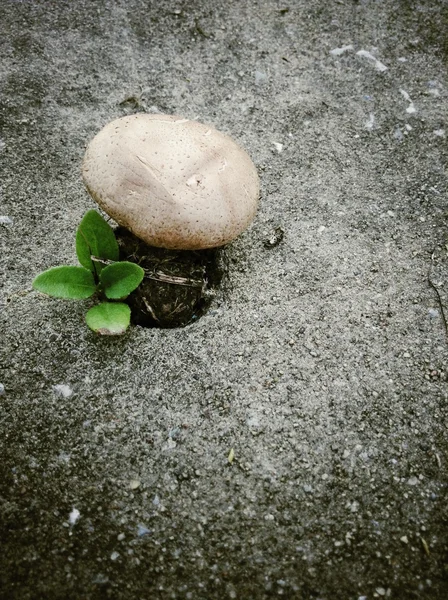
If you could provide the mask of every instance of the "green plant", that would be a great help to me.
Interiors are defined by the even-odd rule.
[[[89,210],[83,218],[76,233],[76,253],[81,266],[61,266],[52,268],[41,273],[33,280],[33,288],[43,293],[57,298],[86,299],[96,294],[113,302],[103,301],[88,310],[86,317],[87,325],[94,331],[103,335],[116,335],[124,333],[130,322],[130,307],[122,301],[139,286],[144,276],[144,270],[137,264],[125,261],[119,262],[119,249],[114,232],[107,222],[94,210]]]

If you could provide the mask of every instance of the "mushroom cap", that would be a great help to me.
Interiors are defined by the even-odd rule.
[[[176,116],[156,114],[135,114],[114,120],[103,128],[88,145],[83,164],[83,179],[90,194],[106,213],[149,245],[172,249],[201,249],[222,246],[237,237],[249,224],[255,216],[259,194],[259,182],[255,167],[247,153],[228,136],[211,127]]]

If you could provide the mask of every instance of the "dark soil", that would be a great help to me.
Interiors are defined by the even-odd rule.
[[[128,300],[132,313],[132,319],[135,324],[147,327],[171,328],[184,326],[196,320],[206,312],[222,279],[223,271],[220,248],[199,251],[169,250],[149,246],[124,228],[119,228],[116,233],[120,248],[120,260],[128,260],[138,264],[145,269],[145,277],[138,289],[129,296]]]

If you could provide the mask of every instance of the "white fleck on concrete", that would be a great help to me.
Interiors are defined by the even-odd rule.
[[[409,102],[409,106],[406,110],[407,113],[411,114],[417,112],[417,110],[414,104],[409,95],[404,89],[400,89],[400,93],[401,93],[405,100]]]
[[[255,79],[255,83],[258,85],[266,83],[268,78],[266,74],[260,71],[256,70],[254,75]]]
[[[330,55],[337,56],[339,56],[349,51],[354,50],[354,48],[352,44],[340,47],[330,50]]]
[[[283,149],[283,144],[277,142],[273,142],[273,144],[275,147],[278,153],[281,153]]]
[[[68,398],[72,396],[73,392],[73,391],[68,385],[64,384],[58,384],[54,386],[53,385],[53,390],[55,393],[57,395],[64,398]]]
[[[385,65],[369,52],[365,50],[361,50],[357,52],[356,51],[356,55],[360,57],[365,58],[370,61],[373,65],[379,72],[383,72],[387,70],[389,68]]]
[[[375,118],[373,113],[370,113],[369,118],[365,123],[365,128],[368,130],[372,130],[374,126],[375,122]]]
[[[151,533],[149,529],[143,525],[141,523],[137,528],[137,533],[138,537],[142,537]]]
[[[73,526],[74,526],[80,517],[80,513],[78,509],[74,508],[73,509],[69,515],[69,524]]]

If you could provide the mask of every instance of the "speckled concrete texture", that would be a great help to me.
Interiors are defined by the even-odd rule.
[[[0,6],[0,246],[1,287],[0,296],[0,597],[10,600],[65,599],[255,600],[280,597],[299,600],[444,599],[448,597],[447,428],[447,334],[442,307],[448,301],[447,214],[447,96],[448,8],[444,0],[151,1],[147,0],[1,1]],[[226,277],[208,313],[190,326],[172,330],[133,328],[117,339],[96,337],[83,323],[88,302],[55,301],[30,290],[33,277],[50,266],[76,263],[73,234],[84,213],[95,206],[82,184],[81,165],[86,145],[107,122],[127,114],[157,111],[199,120],[233,136],[254,160],[261,182],[260,209],[252,226],[225,250]]]

